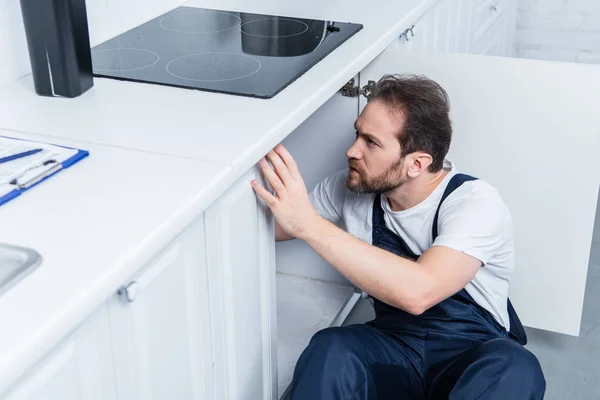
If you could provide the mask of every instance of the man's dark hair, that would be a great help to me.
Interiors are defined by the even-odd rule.
[[[388,106],[391,112],[402,117],[404,125],[397,137],[401,146],[401,157],[417,151],[422,151],[431,155],[433,160],[429,168],[429,172],[436,172],[442,169],[444,159],[449,150],[452,133],[452,128],[449,115],[450,109],[449,99],[445,90],[436,82],[424,76],[416,75],[387,75],[382,77],[371,91],[369,101],[377,100]]]

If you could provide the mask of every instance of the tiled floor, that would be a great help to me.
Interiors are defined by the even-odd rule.
[[[527,348],[535,354],[539,359],[547,381],[547,388],[545,400],[600,400],[600,205],[596,215],[595,230],[593,241],[585,295],[580,337],[567,336],[534,329],[527,329],[528,339]],[[373,312],[369,304],[363,301],[353,310],[345,324],[365,322],[373,317]]]

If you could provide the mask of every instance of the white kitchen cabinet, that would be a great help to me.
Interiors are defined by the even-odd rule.
[[[459,170],[487,180],[498,189],[513,214],[516,248],[516,268],[511,285],[510,297],[525,326],[578,336],[600,178],[596,160],[600,149],[600,115],[595,106],[600,103],[600,67],[575,64],[462,54],[437,54],[403,50],[403,46],[393,44],[360,72],[360,81],[376,80],[386,73],[411,73],[424,74],[440,83],[449,93],[454,131],[449,157]],[[367,100],[360,98],[360,108],[364,107]]]
[[[108,301],[117,393],[119,399],[159,400],[164,399],[200,399],[213,398],[212,365],[213,361],[210,332],[208,289],[204,235],[204,222],[201,218],[193,223],[134,276]]]
[[[406,49],[417,51],[454,52],[501,56],[512,56],[517,4],[517,0],[439,0],[401,35]]]
[[[470,53],[503,56],[511,56],[514,37],[514,28],[516,16],[516,0],[440,0],[429,9],[400,36],[407,50],[424,51]]]
[[[465,15],[464,19],[467,26],[468,48],[468,52],[476,54],[500,56],[510,57],[513,56],[514,40],[514,33],[516,25],[517,11],[517,0],[464,0],[468,5],[465,11]]]
[[[44,400],[49,399],[72,400],[104,400],[116,398],[114,378],[113,361],[110,346],[110,338],[109,323],[106,305],[104,304],[91,315],[71,334],[65,338],[22,377],[5,394],[0,396],[4,400]]]
[[[494,25],[489,28],[471,49],[471,53],[482,55],[495,56],[505,55],[506,45],[504,42],[506,39],[503,21],[499,20]]]
[[[462,43],[465,39],[465,33],[461,29],[461,25],[462,15],[460,15],[461,3],[465,0],[440,0],[435,4],[424,14],[406,31],[401,35],[406,44],[406,48],[412,50],[425,50],[445,52],[450,51],[457,51],[457,48],[464,47]]]
[[[274,239],[272,216],[256,195],[251,186],[251,181],[255,179],[262,180],[259,168],[253,168],[241,178],[206,211],[207,252],[211,314],[211,324],[215,357],[215,394],[213,398],[225,400],[239,400],[272,399],[276,398],[277,367],[275,289]]]

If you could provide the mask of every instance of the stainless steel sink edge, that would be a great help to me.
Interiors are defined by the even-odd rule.
[[[15,285],[40,265],[42,261],[42,257],[38,252],[33,249],[25,247],[4,243],[0,243],[0,263],[5,262],[7,263],[4,265],[0,265],[0,269],[5,268],[11,269],[8,272],[4,271],[0,271],[0,296]],[[16,267],[5,265],[9,263],[1,258],[7,254],[12,254],[16,256],[20,256],[25,260]]]

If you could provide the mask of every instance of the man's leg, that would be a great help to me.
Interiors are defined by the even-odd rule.
[[[330,400],[341,399],[345,400],[372,399],[382,400],[393,399],[422,399],[424,395],[424,385],[422,377],[422,360],[417,349],[422,345],[417,338],[397,338],[375,328],[365,325],[353,325],[344,327],[328,328],[316,333],[300,357],[295,369],[291,393],[291,400],[314,400],[325,399]]]
[[[512,340],[503,338],[497,338],[482,343],[462,354],[457,358],[455,363],[432,383],[428,398],[432,399],[467,400],[473,399],[492,400],[541,400],[544,396],[546,384],[540,364],[535,356],[518,343]]]

